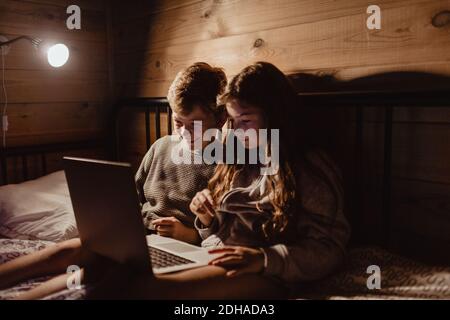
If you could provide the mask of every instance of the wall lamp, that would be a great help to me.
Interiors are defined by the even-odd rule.
[[[48,62],[53,68],[58,68],[66,64],[69,58],[69,50],[65,44],[56,44],[52,45],[46,50],[46,48],[42,46],[43,42],[41,39],[23,35],[10,40],[4,36],[0,35],[0,43],[1,71],[2,77],[1,86],[3,90],[4,104],[1,114],[1,120],[2,142],[3,148],[6,148],[6,133],[8,130],[8,118],[7,114],[8,100],[5,75],[5,57],[8,53],[11,45],[18,41],[23,40],[30,42],[36,49],[46,52]]]
[[[49,64],[53,67],[57,68],[63,66],[68,61],[69,57],[69,50],[67,46],[63,44],[54,44],[47,49],[47,59]],[[11,44],[21,40],[25,40],[30,42],[36,49],[42,49],[43,40],[36,38],[28,36],[20,36],[9,41],[6,37],[0,35],[0,56],[8,53]]]

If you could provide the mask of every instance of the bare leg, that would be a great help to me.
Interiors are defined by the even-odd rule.
[[[81,283],[90,283],[100,281],[104,276],[108,276],[110,272],[115,270],[116,263],[115,263],[108,259],[83,250],[83,254],[75,260],[80,260],[80,265],[86,266],[80,270],[80,279]],[[15,298],[18,300],[28,300],[41,299],[59,291],[67,289],[67,280],[71,274],[67,273],[59,275],[24,293]],[[74,263],[68,259],[63,259],[62,264],[64,265],[68,262]],[[66,267],[64,267],[64,272]]]
[[[82,265],[83,261],[82,260],[86,258],[86,255],[81,248],[81,244],[80,239],[71,239],[15,259],[0,265],[0,288],[7,288],[21,281],[36,277],[64,273],[69,265],[73,264]]]
[[[83,269],[82,278],[83,283],[97,282],[94,292],[88,292],[87,299],[211,299],[258,299],[283,298],[287,297],[286,290],[278,283],[266,277],[253,274],[227,278],[225,269],[214,266],[208,266],[154,277],[151,272],[142,272],[138,273],[131,271],[128,267],[119,265],[104,259],[95,259]],[[21,295],[17,299],[39,299],[67,288],[67,274],[62,274]]]
[[[150,286],[144,293],[151,291],[151,295],[146,298],[159,299],[164,299],[168,298],[175,299],[272,299],[286,297],[285,289],[278,283],[271,279],[255,274],[250,274],[234,277],[229,277],[225,276],[226,270],[219,267],[207,266],[202,268],[194,269],[181,273],[158,278],[161,287],[168,287],[162,290],[163,295],[159,296],[158,292],[153,291]]]
[[[62,274],[55,277],[45,282],[37,287],[30,290],[22,294],[15,298],[15,300],[30,300],[41,299],[52,294],[62,290],[67,289],[67,280],[70,274]]]
[[[97,290],[91,294],[88,298],[99,299],[107,298],[130,299],[261,299],[286,298],[287,294],[286,289],[276,282],[266,277],[258,275],[246,275],[235,277],[227,277],[223,268],[212,266],[205,266],[205,267],[184,271],[172,274],[155,277],[150,274],[130,275],[130,273],[124,269],[117,269],[104,279],[99,285]]]

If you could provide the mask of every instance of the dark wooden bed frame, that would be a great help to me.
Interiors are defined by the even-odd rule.
[[[342,108],[354,108],[356,113],[355,152],[355,164],[354,171],[355,179],[353,197],[355,204],[354,212],[361,212],[363,207],[362,198],[362,184],[363,126],[363,115],[365,107],[379,107],[384,109],[384,156],[382,186],[382,229],[384,233],[382,237],[382,243],[389,243],[389,233],[391,229],[391,176],[393,125],[393,111],[395,107],[450,107],[450,90],[436,90],[434,91],[396,92],[342,92],[320,93],[307,93],[299,94],[300,103],[307,106],[322,107],[336,106]],[[118,159],[117,148],[117,126],[119,111],[123,108],[143,108],[145,113],[146,145],[149,149],[151,144],[150,131],[150,113],[155,112],[156,139],[161,136],[161,114],[166,113],[171,117],[171,111],[166,98],[157,98],[143,98],[121,99],[114,108],[112,126],[112,136],[110,141],[84,141],[22,147],[14,147],[0,150],[1,178],[1,184],[8,184],[7,169],[7,158],[12,157],[21,157],[23,164],[23,176],[27,179],[27,157],[31,155],[40,155],[42,164],[42,175],[47,175],[46,154],[54,152],[63,152],[71,150],[98,147],[108,148],[111,160]],[[359,215],[353,213],[350,218],[353,228],[357,228]],[[171,121],[168,121],[167,131],[171,133]]]

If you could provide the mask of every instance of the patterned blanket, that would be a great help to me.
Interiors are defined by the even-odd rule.
[[[377,247],[362,247],[350,250],[346,262],[340,271],[327,278],[323,279],[300,290],[298,294],[317,299],[434,299],[450,299],[450,266],[437,266],[427,265],[389,252]],[[368,284],[372,284],[374,272],[369,266],[379,267],[380,288],[369,289]]]
[[[309,299],[404,299],[450,299],[450,267],[429,266],[391,253],[376,247],[364,247],[350,250],[347,261],[340,271],[325,279],[309,284],[300,286],[294,298]],[[26,240],[0,239],[0,264],[29,253],[44,248],[53,242]],[[0,290],[0,299],[11,299],[23,292],[32,289],[50,278],[44,277],[27,281],[5,290]],[[86,293],[86,289],[83,285],[81,289],[67,289],[45,298],[46,299],[83,299]],[[378,266],[380,271],[380,288],[369,289],[367,285],[368,279],[372,273],[367,273],[368,266]]]
[[[20,256],[28,254],[35,251],[40,250],[48,246],[53,244],[53,242],[36,240],[0,239],[0,264],[7,262]],[[0,290],[0,300],[12,299],[24,292],[34,288],[46,281],[50,279],[50,277],[39,277],[41,278],[31,279],[5,290]],[[65,300],[82,299],[85,294],[85,286],[80,289],[67,289],[45,298],[46,299]]]

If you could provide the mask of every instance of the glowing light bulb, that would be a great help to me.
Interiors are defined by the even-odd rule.
[[[57,68],[62,66],[68,61],[69,57],[69,50],[67,46],[63,44],[58,44],[51,46],[48,50],[47,55],[49,64],[53,67]]]

